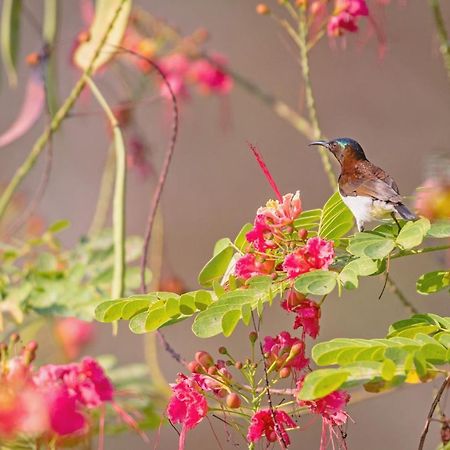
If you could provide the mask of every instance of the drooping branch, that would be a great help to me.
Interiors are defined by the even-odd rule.
[[[71,110],[86,84],[88,78],[92,73],[96,62],[116,22],[124,5],[126,0],[121,0],[114,14],[87,67],[80,78],[75,85],[67,98],[53,117],[51,122],[37,140],[32,149],[23,163],[16,171],[12,179],[3,192],[0,198],[0,219],[3,217],[14,193],[34,166],[38,158],[45,148],[50,138],[59,128]]]
[[[435,410],[438,405],[441,398],[445,390],[450,382],[450,374],[445,379],[434,398],[427,417],[423,431],[421,435],[419,443],[418,450],[423,450],[427,434],[429,430],[429,426],[433,416]]]

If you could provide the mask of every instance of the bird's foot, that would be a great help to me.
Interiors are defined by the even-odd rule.
[[[402,228],[395,215],[394,212],[391,212],[391,215],[393,219],[396,222],[398,229],[399,234]]]

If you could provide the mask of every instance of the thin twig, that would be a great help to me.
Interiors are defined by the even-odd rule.
[[[420,438],[418,450],[423,450],[426,438],[429,428],[431,420],[433,416],[435,410],[438,405],[441,398],[446,388],[450,381],[450,374],[445,379],[437,393],[433,401],[428,414],[423,431]]]
[[[158,335],[163,346],[166,352],[170,354],[176,361],[184,366],[186,366],[187,362],[179,353],[175,351],[175,350],[166,339],[163,333],[159,330],[157,330]]]
[[[283,448],[287,448],[288,446],[283,436],[278,422],[276,418],[275,412],[273,406],[271,394],[267,368],[266,359],[264,355],[263,347],[261,341],[259,341],[259,346],[263,361],[264,377],[269,408],[274,425],[274,429],[278,439]]]
[[[309,115],[310,122],[312,126],[314,135],[313,139],[320,139],[322,136],[317,114],[310,75],[308,48],[307,23],[305,13],[302,8],[299,13],[299,40],[300,60],[305,90],[305,100]],[[331,187],[334,191],[337,185],[336,178],[333,171],[330,160],[330,156],[328,152],[325,148],[320,148],[320,154],[324,170],[328,178]]]
[[[394,294],[395,294],[402,304],[408,309],[409,309],[412,314],[418,314],[419,312],[417,309],[406,297],[392,278],[388,275],[386,278],[387,283],[389,286],[389,290]]]
[[[140,289],[142,294],[146,292],[146,270],[149,246],[156,214],[165,182],[167,178],[168,172],[173,155],[178,134],[179,114],[177,100],[172,88],[161,68],[153,61],[127,48],[120,47],[121,50],[149,63],[156,71],[162,79],[165,84],[170,95],[172,106],[172,121],[173,119],[172,133],[161,170],[156,188],[153,195],[145,232],[143,251],[141,258],[140,268],[141,274],[141,284]]]

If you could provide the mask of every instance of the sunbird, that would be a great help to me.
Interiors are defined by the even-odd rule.
[[[368,160],[360,144],[355,140],[348,138],[338,138],[330,141],[315,141],[309,144],[326,147],[336,158],[341,166],[341,172],[338,180],[339,192],[343,201],[351,211],[356,221],[358,231],[364,231],[365,223],[382,219],[390,214],[397,223],[396,215],[406,220],[414,220],[418,217],[408,209],[402,201],[397,184],[385,171]]]

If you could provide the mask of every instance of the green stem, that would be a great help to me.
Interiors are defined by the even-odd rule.
[[[0,219],[3,217],[14,193],[24,179],[34,166],[39,156],[45,148],[48,141],[55,132],[57,131],[77,100],[94,68],[94,66],[107,39],[119,15],[126,0],[122,0],[118,6],[104,35],[100,41],[89,64],[84,72],[73,88],[66,100],[55,114],[51,122],[37,140],[28,156],[22,164],[16,171],[12,179],[1,195],[0,200]]]
[[[100,105],[103,109],[110,122],[113,131],[114,145],[116,157],[115,185],[113,203],[113,230],[114,252],[114,264],[112,288],[111,294],[113,298],[118,298],[123,296],[124,284],[125,262],[125,197],[126,175],[126,152],[122,134],[118,123],[113,113],[105,99],[91,78],[86,77],[86,82]]]
[[[433,15],[438,37],[440,42],[440,51],[447,74],[450,82],[450,43],[448,35],[442,13],[439,0],[429,0]]]
[[[305,99],[310,121],[313,131],[313,139],[317,140],[323,137],[320,127],[317,114],[310,75],[309,59],[308,52],[308,32],[305,11],[301,7],[299,15],[299,40],[300,60],[305,89]],[[324,147],[319,149],[323,167],[333,191],[336,189],[336,179],[331,165],[329,153]]]
[[[94,216],[89,231],[89,236],[96,236],[105,226],[106,221],[112,198],[114,187],[115,161],[115,153],[114,146],[111,145],[108,151],[104,169],[102,176],[98,198]]]
[[[395,259],[406,256],[417,255],[428,253],[450,249],[450,245],[442,245],[440,246],[434,246],[421,249],[402,252],[395,255],[391,256],[391,259]]]

